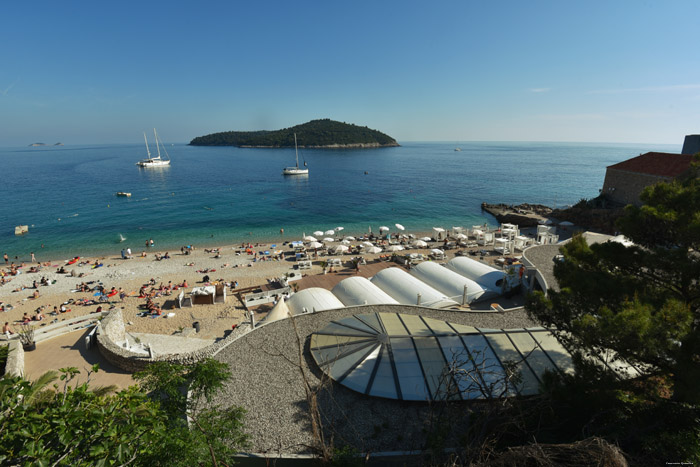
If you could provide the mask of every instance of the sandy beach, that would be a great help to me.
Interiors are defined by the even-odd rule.
[[[16,332],[25,313],[33,318],[39,309],[46,318],[40,322],[32,321],[33,325],[41,326],[76,316],[95,312],[100,304],[79,305],[74,303],[82,299],[95,300],[95,292],[83,292],[75,291],[83,281],[91,288],[100,284],[108,291],[113,287],[127,294],[122,302],[118,294],[110,298],[110,303],[101,303],[103,311],[113,306],[122,308],[128,331],[136,333],[172,334],[199,322],[200,330],[198,337],[206,339],[222,337],[225,331],[245,319],[245,308],[235,295],[229,295],[226,303],[177,308],[176,298],[182,289],[173,290],[171,294],[157,297],[153,301],[164,311],[160,317],[140,316],[145,299],[138,296],[141,286],[151,287],[148,281],[154,280],[156,289],[160,284],[178,286],[186,281],[189,287],[184,290],[186,294],[194,287],[203,285],[203,276],[209,276],[210,281],[238,282],[238,289],[266,284],[268,280],[281,276],[294,269],[295,262],[291,259],[256,261],[255,255],[247,254],[240,244],[218,247],[220,258],[208,248],[194,248],[189,255],[171,251],[169,259],[156,260],[157,255],[163,256],[166,252],[149,249],[144,258],[137,251],[132,259],[122,259],[120,254],[81,259],[73,265],[67,265],[69,259],[42,263],[39,272],[28,272],[32,264],[25,264],[18,276],[4,276],[9,281],[0,287],[0,302],[11,310],[1,313],[2,323],[7,321]],[[270,243],[257,243],[251,249],[261,257],[262,252],[275,250],[291,254],[291,246],[278,243],[276,249],[270,247]],[[321,274],[320,261],[333,257],[349,260],[351,255],[319,257],[311,269],[303,271],[308,275]],[[52,282],[49,286],[32,287],[35,280],[38,284],[43,277]],[[434,243],[429,249],[410,249],[410,252],[426,254],[439,243]],[[70,312],[53,314],[54,306],[60,308],[63,303]],[[364,256],[369,261],[385,253]],[[67,275],[56,272],[63,265]],[[104,266],[92,268],[96,260]],[[38,298],[31,298],[36,291],[40,292]],[[9,271],[9,267],[3,267],[3,271]],[[173,312],[175,316],[165,317]]]

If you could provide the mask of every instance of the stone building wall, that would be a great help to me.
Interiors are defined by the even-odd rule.
[[[661,182],[668,182],[672,180],[670,177],[666,177],[646,174],[629,172],[608,168],[606,172],[603,188],[601,193],[610,201],[616,204],[624,205],[631,204],[641,206],[641,202],[639,196],[645,187]]]

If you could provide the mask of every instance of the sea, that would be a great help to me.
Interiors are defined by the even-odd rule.
[[[343,227],[343,233],[358,234],[388,226],[395,233],[398,223],[413,232],[428,232],[434,227],[497,225],[494,218],[481,210],[481,202],[517,204],[525,202],[561,207],[599,195],[607,166],[649,151],[680,152],[681,145],[551,143],[523,142],[404,142],[400,147],[373,149],[300,149],[300,163],[307,162],[309,176],[282,176],[283,167],[295,164],[295,150],[223,147],[203,147],[165,143],[172,162],[170,167],[143,169],[134,164],[146,156],[143,144],[53,146],[0,148],[0,161],[3,179],[0,208],[0,252],[27,261],[31,251],[40,260],[118,253],[127,246],[138,254],[152,238],[157,251],[177,250],[186,244],[201,247],[264,241],[275,243],[300,239],[302,235]],[[16,225],[29,225],[29,233],[18,237],[13,233]],[[132,193],[130,198],[116,197],[119,191]]]

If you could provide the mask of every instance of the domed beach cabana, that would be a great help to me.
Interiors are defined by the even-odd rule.
[[[392,297],[401,304],[410,305],[420,305],[433,308],[446,308],[459,306],[458,302],[449,298],[446,295],[408,273],[400,268],[393,267],[382,270],[372,277],[371,282]],[[418,294],[420,294],[420,303],[418,303]]]
[[[410,273],[414,276],[452,299],[461,303],[466,289],[466,304],[493,297],[498,295],[498,293],[483,288],[480,284],[473,280],[443,266],[434,262],[423,262],[412,268]]]
[[[390,304],[398,304],[397,301],[365,277],[355,276],[340,281],[331,291],[345,306],[369,305]]]

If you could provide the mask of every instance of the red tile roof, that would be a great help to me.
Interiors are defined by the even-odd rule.
[[[641,173],[672,178],[678,176],[689,169],[693,157],[692,155],[665,153],[653,152],[649,152],[636,157],[632,158],[610,166],[607,168],[630,172]]]

